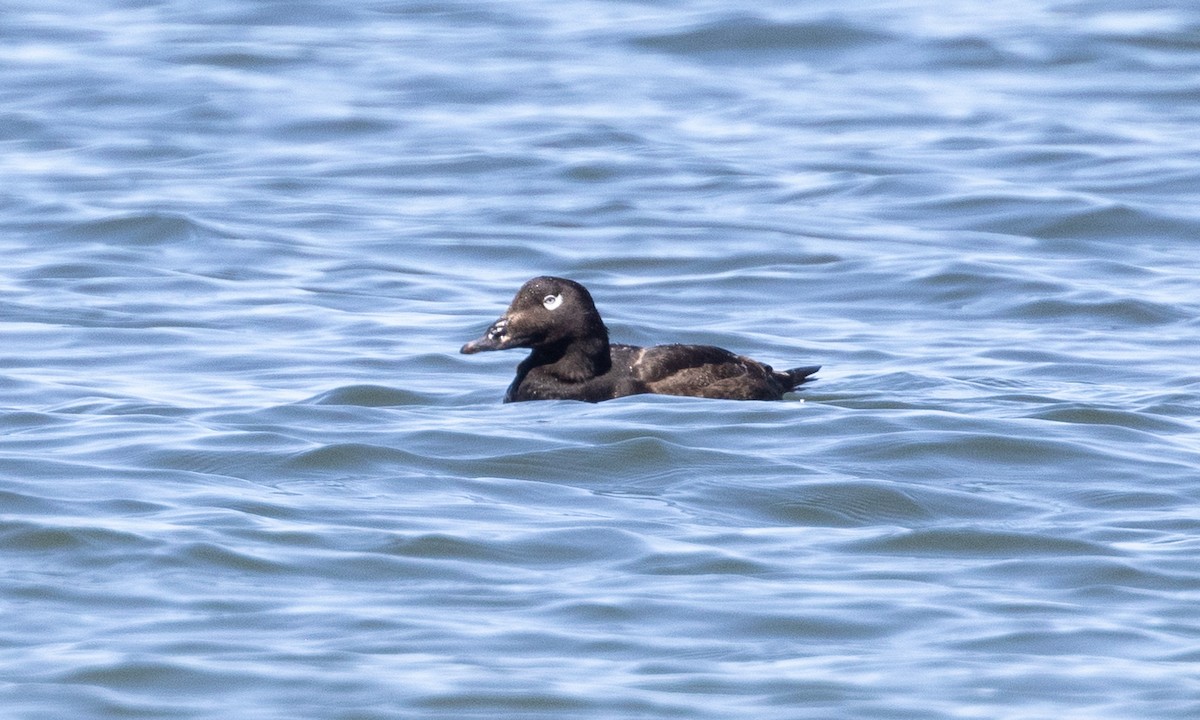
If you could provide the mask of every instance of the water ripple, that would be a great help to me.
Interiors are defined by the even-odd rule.
[[[281,717],[556,718],[1101,717],[1114,719],[1196,717],[1197,469],[1200,465],[1197,258],[1197,13],[1192,7],[945,2],[862,6],[768,2],[740,12],[712,0],[667,3],[515,2],[82,3],[63,8],[16,0],[0,23],[3,271],[0,275],[0,604],[14,620],[0,628],[0,701],[6,717]],[[824,364],[818,381],[778,404],[644,396],[603,403],[500,403],[521,353],[460,356],[531,275],[573,276],[590,287],[616,341],[714,343],[780,366]]]

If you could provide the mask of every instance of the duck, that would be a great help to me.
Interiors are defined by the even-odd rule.
[[[532,351],[517,367],[516,375],[505,394],[504,403],[540,400],[574,400],[594,403],[638,394],[656,394],[730,400],[778,400],[810,380],[821,366],[813,365],[782,370],[713,345],[667,344],[644,347],[609,342],[609,334],[590,293],[582,284],[562,277],[539,276],[523,284],[502,316],[490,325],[481,338],[465,343],[459,352],[466,354],[522,348]]]

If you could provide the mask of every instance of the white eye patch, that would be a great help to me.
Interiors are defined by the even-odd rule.
[[[550,310],[554,310],[562,304],[562,298],[561,294],[551,294],[553,295],[548,295],[543,298],[543,304],[546,309]]]

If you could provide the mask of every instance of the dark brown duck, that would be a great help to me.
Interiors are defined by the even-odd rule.
[[[529,348],[532,353],[518,365],[516,376],[506,392],[504,402],[557,399],[597,402],[624,396],[648,393],[739,400],[777,400],[809,379],[821,366],[807,366],[781,371],[754,360],[714,346],[674,344],[644,347],[610,343],[606,328],[586,287],[565,278],[542,276],[525,282],[506,311],[479,339],[465,344],[460,351],[465,354],[513,348]]]

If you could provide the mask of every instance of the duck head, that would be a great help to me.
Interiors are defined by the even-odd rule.
[[[569,279],[549,276],[541,276],[527,281],[516,294],[506,312],[490,326],[483,336],[462,346],[461,352],[466,354],[515,348],[545,349],[568,346],[575,341],[603,339],[603,344],[607,347],[607,331],[589,293],[585,287]]]

